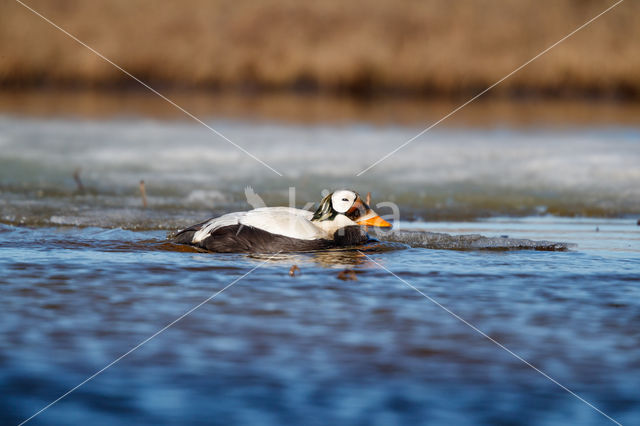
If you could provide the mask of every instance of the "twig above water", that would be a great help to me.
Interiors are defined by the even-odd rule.
[[[142,200],[143,207],[146,208],[147,206],[147,200],[146,193],[145,184],[144,180],[141,180],[139,186],[140,184],[140,189]]]
[[[76,168],[73,174],[73,177],[76,183],[77,187],[77,191],[81,193],[84,193],[85,189],[80,177],[81,168]]]

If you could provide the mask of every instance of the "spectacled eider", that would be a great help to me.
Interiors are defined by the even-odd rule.
[[[266,253],[316,250],[362,244],[370,239],[362,226],[390,227],[392,225],[380,217],[365,203],[357,193],[349,190],[341,190],[325,196],[315,212],[285,207],[265,207],[243,212],[236,212],[213,218],[180,231],[171,240],[176,243],[193,245],[214,252],[243,252]]]

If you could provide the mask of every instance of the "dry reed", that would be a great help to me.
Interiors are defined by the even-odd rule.
[[[566,0],[526,0],[520,1],[460,0],[400,1],[388,0],[369,0],[306,2],[295,0],[192,0],[177,2],[114,0],[28,0],[28,4],[137,76],[156,85],[173,87],[335,91],[361,94],[394,93],[456,95],[474,93],[491,84],[613,3],[609,1]],[[564,96],[568,95],[617,96],[640,99],[640,3],[628,0],[496,88],[495,94]],[[13,1],[0,3],[0,87],[11,88],[48,86],[107,88],[136,86],[129,78]]]

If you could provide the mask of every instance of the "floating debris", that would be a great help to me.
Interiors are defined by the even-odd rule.
[[[392,242],[403,243],[413,247],[420,247],[434,249],[465,250],[528,250],[551,251],[566,251],[576,245],[564,242],[538,241],[523,239],[496,237],[488,237],[478,234],[454,235],[416,230],[414,231],[393,231],[385,236],[382,240]]]
[[[337,276],[338,279],[340,279],[344,281],[357,281],[357,277],[356,273],[352,270],[350,269],[346,269],[341,271],[340,271]]]
[[[298,266],[294,264],[290,269],[289,271],[289,275],[293,277],[294,276],[296,275],[296,272],[300,273],[300,268]]]

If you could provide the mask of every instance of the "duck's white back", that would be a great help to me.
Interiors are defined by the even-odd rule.
[[[275,234],[286,236],[292,238],[310,240],[329,237],[326,232],[314,225],[311,221],[314,213],[304,210],[286,207],[264,207],[245,212],[237,212],[231,213],[212,219],[203,226],[199,231],[194,234],[193,242],[198,242],[206,238],[217,229],[225,226],[238,225],[243,225],[250,226]]]

